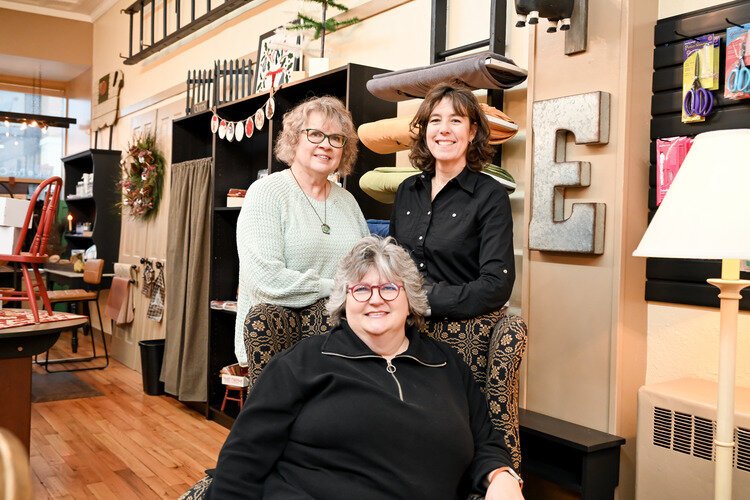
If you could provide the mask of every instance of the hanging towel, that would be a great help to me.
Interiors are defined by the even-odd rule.
[[[142,283],[141,293],[148,298],[152,297],[155,274],[154,270],[152,266],[151,261],[146,260],[144,264],[143,278]]]
[[[162,267],[153,283],[151,299],[147,313],[148,319],[158,322],[161,322],[164,310],[165,284],[164,271]]]
[[[432,87],[439,83],[457,79],[472,89],[508,89],[520,84],[527,79],[527,71],[519,67],[509,58],[489,51],[479,53],[426,66],[375,75],[366,85],[371,94],[383,100],[396,102],[414,98],[423,98]]]
[[[119,325],[131,323],[134,318],[134,306],[133,293],[131,283],[131,269],[129,265],[116,263],[114,264],[115,275],[113,278],[105,311],[106,315],[113,320]]]

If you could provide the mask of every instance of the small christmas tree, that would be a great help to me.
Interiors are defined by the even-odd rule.
[[[300,12],[297,15],[297,19],[294,24],[290,24],[286,28],[290,30],[312,30],[314,39],[321,38],[321,53],[320,57],[325,57],[325,39],[326,33],[334,32],[339,29],[359,22],[359,19],[355,17],[344,21],[338,21],[327,18],[327,8],[330,6],[342,12],[346,12],[350,9],[344,5],[331,0],[305,0],[318,3],[322,5],[322,20],[318,21]]]

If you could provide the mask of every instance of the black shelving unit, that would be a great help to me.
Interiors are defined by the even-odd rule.
[[[211,110],[178,119],[173,122],[172,163],[208,157],[213,157],[210,277],[210,299],[215,300],[235,300],[238,286],[239,264],[236,247],[236,226],[240,207],[226,207],[226,193],[231,188],[247,188],[257,177],[259,171],[265,169],[272,173],[288,167],[273,157],[272,144],[281,129],[283,114],[307,97],[332,95],[341,99],[352,114],[355,125],[396,116],[397,104],[378,99],[367,92],[365,84],[373,75],[389,71],[356,64],[349,65],[285,85],[275,93],[276,110],[272,120],[267,120],[262,130],[255,130],[252,137],[230,142],[219,138],[210,132]],[[236,314],[230,311],[210,309],[207,303],[205,307],[209,318],[208,347],[208,395],[206,417],[230,428],[239,411],[236,404],[230,404],[223,413],[220,409],[225,389],[219,378],[219,369],[236,361],[234,354],[234,327]],[[344,181],[344,187],[352,193],[367,218],[389,219],[391,206],[379,203],[362,192],[359,187],[359,179],[362,174],[378,166],[395,165],[395,155],[378,155],[360,145],[358,159],[353,171]],[[243,120],[265,104],[269,94],[264,92],[218,107],[217,114],[228,120]]]
[[[121,152],[117,150],[109,150],[91,149],[63,158],[64,172],[64,195],[69,211],[73,217],[73,223],[84,222],[92,222],[92,231],[90,236],[66,232],[64,235],[68,243],[68,250],[89,248],[92,244],[97,246],[97,258],[105,260],[104,273],[112,273],[119,256],[119,251],[121,220],[120,210],[116,204],[120,201],[116,187],[120,177],[119,168]],[[93,195],[84,197],[76,197],[76,185],[82,178],[84,173],[93,173]]]

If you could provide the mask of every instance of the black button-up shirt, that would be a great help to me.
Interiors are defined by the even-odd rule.
[[[431,174],[423,173],[406,179],[398,189],[391,219],[390,234],[409,251],[428,284],[428,299],[433,317],[471,318],[500,309],[509,299],[515,278],[512,219],[509,197],[504,187],[489,176],[465,168],[460,174],[448,182],[431,202]]]

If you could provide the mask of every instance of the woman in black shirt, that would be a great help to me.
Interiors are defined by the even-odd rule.
[[[389,234],[409,251],[425,279],[431,316],[436,319],[459,319],[472,318],[499,310],[509,299],[515,278],[512,218],[509,198],[504,186],[479,171],[492,160],[493,149],[489,144],[489,126],[476,98],[470,90],[457,81],[437,85],[426,96],[411,124],[416,137],[410,153],[410,161],[423,172],[404,181],[397,191]]]

